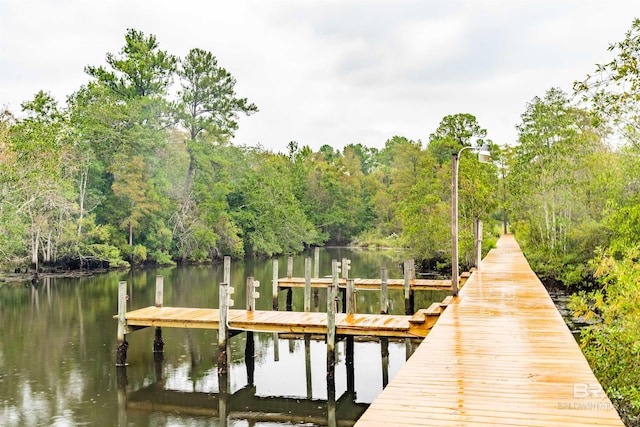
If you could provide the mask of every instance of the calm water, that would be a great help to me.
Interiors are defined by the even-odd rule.
[[[355,342],[354,371],[348,374],[345,361],[345,342],[338,343],[335,402],[328,398],[326,376],[326,348],[323,341],[309,341],[279,338],[270,333],[255,334],[255,369],[251,383],[244,357],[246,333],[232,338],[232,359],[229,394],[218,395],[217,354],[217,331],[206,330],[163,329],[165,348],[163,360],[153,361],[153,329],[149,328],[128,335],[129,349],[126,368],[115,368],[117,285],[120,280],[128,281],[129,310],[154,304],[156,274],[163,275],[165,286],[164,304],[168,306],[218,307],[218,285],[222,280],[222,265],[110,273],[88,278],[41,280],[37,287],[19,284],[0,284],[0,426],[67,426],[88,425],[111,426],[249,426],[352,424],[404,363],[411,347],[404,341],[389,342],[388,364],[381,356],[381,344],[376,341]],[[340,249],[322,249],[320,259],[320,276],[330,275],[331,259],[352,258],[350,277],[379,277],[381,266],[389,267],[389,278],[401,278],[399,263],[403,258],[402,253]],[[257,310],[271,310],[272,260],[248,260],[232,263],[231,282],[235,289],[236,308],[244,308],[245,280],[249,275],[262,282]],[[357,294],[357,311],[376,313],[380,310],[378,292],[362,291]],[[443,292],[425,292],[416,294],[416,308],[424,307],[445,297]],[[404,305],[400,291],[392,293],[391,314],[403,314]],[[293,289],[293,310],[303,311],[303,289]],[[294,261],[294,276],[304,277],[304,255]],[[320,289],[316,311],[326,311],[326,292]],[[286,258],[280,258],[280,278],[286,274]],[[280,308],[285,307],[285,292],[280,292]],[[219,417],[219,408],[226,408],[226,417]],[[349,378],[353,379],[353,390],[349,390]]]

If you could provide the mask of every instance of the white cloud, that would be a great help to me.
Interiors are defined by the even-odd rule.
[[[284,151],[292,139],[316,149],[326,143],[338,148],[354,142],[380,147],[396,133],[425,141],[446,114],[473,113],[495,142],[514,142],[515,126],[528,101],[556,85],[569,92],[572,83],[594,69],[596,63],[609,60],[608,44],[622,39],[638,9],[633,1],[611,0],[605,4],[599,1],[477,0],[447,2],[410,0],[400,2],[381,0],[303,1],[217,1],[204,3],[188,0],[179,3],[163,0],[152,3],[120,0],[104,2],[21,0],[3,0],[0,5],[0,105],[8,105],[14,111],[40,89],[49,91],[61,101],[89,80],[83,70],[86,65],[102,65],[107,52],[116,53],[122,48],[127,27],[156,35],[162,49],[183,57],[193,46],[210,50],[237,79],[237,93],[256,103],[261,112],[241,120],[236,142]]]

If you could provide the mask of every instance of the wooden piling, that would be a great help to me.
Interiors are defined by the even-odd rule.
[[[388,342],[388,338],[384,337],[380,339],[381,349],[382,373],[382,387],[385,388],[389,381],[389,355]]]
[[[231,257],[229,256],[225,256],[224,258],[223,283],[227,284],[228,286],[232,286],[231,283],[230,271],[231,263]]]
[[[304,312],[310,312],[311,304],[311,258],[306,256],[305,261],[305,277],[304,300]]]
[[[159,308],[163,307],[163,291],[164,285],[163,276],[157,274],[156,278],[155,301],[155,306]],[[153,348],[154,354],[163,353],[164,345],[162,334],[162,327],[156,327],[155,332]]]
[[[411,274],[410,261],[404,261],[404,266],[403,270],[404,276],[404,289],[405,311],[405,315],[413,315],[413,311],[411,305],[411,293],[410,282]]]
[[[292,311],[292,289],[293,288],[290,287],[286,288],[286,311]]]
[[[380,299],[381,305],[381,314],[388,314],[389,308],[388,284],[388,271],[386,267],[381,267],[381,295]]]
[[[273,262],[272,285],[272,307],[274,311],[278,311],[278,293],[279,289],[278,280],[279,279],[278,274],[278,260],[274,258]]]
[[[356,296],[355,283],[354,279],[346,279],[346,311],[347,315],[352,315],[356,313]]]
[[[311,352],[310,348],[311,334],[304,334],[305,358],[306,383],[307,398],[312,399],[312,381],[311,358]]]
[[[247,382],[251,387],[254,383],[255,361],[255,348],[254,333],[251,331],[246,331],[245,357],[245,363],[247,375]]]
[[[352,394],[355,393],[355,384],[354,361],[354,336],[346,336],[346,360],[347,382],[347,391]],[[356,296],[355,283],[354,279],[346,279],[346,308],[347,318],[352,317],[356,312]]]
[[[219,320],[218,343],[219,354],[218,359],[218,373],[219,377],[223,376],[227,377],[230,357],[229,352],[229,333],[227,325],[228,319],[228,308],[229,302],[228,291],[229,287],[227,283],[220,283],[219,290]]]
[[[287,278],[289,278],[293,277],[293,262],[294,260],[292,256],[289,256],[287,261]]]
[[[320,254],[319,256],[320,249],[319,247],[315,247],[314,252],[314,271],[313,275],[314,279],[319,277],[319,272]],[[313,292],[314,306],[317,310],[319,301],[318,293],[318,289],[314,287]]]
[[[335,323],[336,301],[336,290],[338,287],[338,261],[334,259],[332,262],[332,283],[328,286],[327,299],[327,375],[328,387],[332,382],[335,392],[335,342],[336,334]]]
[[[256,294],[255,285],[255,281],[253,277],[247,277],[246,282],[246,293],[245,291],[246,298],[246,302],[245,306],[247,311],[255,311],[255,302]]]
[[[349,278],[349,273],[351,261],[350,260],[346,258],[342,258],[342,263],[341,268],[342,274],[342,278],[347,279]]]
[[[116,366],[126,366],[126,361],[128,345],[125,334],[126,324],[126,318],[125,318],[127,306],[127,296],[126,291],[127,285],[127,281],[120,281],[118,288],[118,315],[117,338]]]
[[[245,363],[247,375],[247,381],[249,385],[253,385],[254,381],[255,363],[255,349],[254,334],[251,330],[246,332],[245,355]],[[246,282],[246,311],[255,311],[255,300],[259,295],[256,290],[257,284],[253,277],[247,277]]]
[[[354,360],[354,336],[347,336],[345,346],[346,344],[346,363],[347,385],[347,392],[354,394],[355,392],[355,383]]]
[[[163,276],[159,275],[156,276],[155,289],[155,306],[158,307],[163,307],[163,290],[164,286]]]
[[[278,270],[278,260],[274,258],[273,262],[272,285],[272,307],[274,311],[279,311],[278,296],[279,286],[278,281],[279,277]],[[279,340],[278,333],[273,332],[274,350],[274,361],[279,361]]]

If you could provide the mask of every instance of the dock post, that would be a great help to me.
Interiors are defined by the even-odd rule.
[[[404,288],[405,310],[405,315],[413,315],[411,304],[411,290],[410,286],[411,282],[410,277],[411,279],[411,274],[410,261],[404,261]]]
[[[274,258],[273,263],[273,267],[272,284],[273,288],[272,297],[272,307],[275,312],[279,309],[278,304],[278,294],[279,290],[278,277],[278,260]]]
[[[247,374],[247,381],[249,385],[253,385],[254,381],[255,363],[255,349],[254,334],[251,330],[246,332],[245,355],[245,363]],[[255,281],[253,277],[247,277],[246,282],[246,311],[255,311],[255,299],[260,296],[256,289],[259,285],[259,281]]]
[[[345,287],[339,288],[341,297],[342,311],[343,313],[347,313],[347,293],[346,282],[349,278],[350,260],[346,258],[342,258],[341,265],[340,269],[342,274],[342,278],[345,279]]]
[[[163,276],[157,274],[156,280],[155,307],[159,308],[163,308],[163,291],[164,285]],[[154,358],[162,354],[164,347],[164,343],[162,335],[162,327],[156,327],[153,348],[154,354]]]
[[[231,286],[230,268],[231,266],[231,257],[229,256],[224,256],[224,262],[223,267],[224,265],[223,281],[226,285]]]
[[[126,326],[126,321],[127,297],[126,293],[127,281],[120,281],[118,288],[118,315],[117,338],[116,366],[126,366],[126,361],[128,345],[125,334]]]
[[[292,278],[293,276],[293,262],[294,260],[292,256],[289,256],[287,262],[288,260],[287,267],[287,278]]]
[[[356,313],[356,296],[355,283],[354,279],[346,279],[346,311],[347,315],[352,315]]]
[[[334,259],[332,262],[332,281],[328,288],[327,297],[327,385],[329,391],[332,387],[335,393],[335,347],[336,329],[335,325],[336,299],[336,291],[338,284],[338,261]]]
[[[388,271],[386,267],[381,267],[381,295],[380,299],[381,305],[381,314],[388,314],[389,308],[388,285]]]
[[[292,288],[290,287],[286,289],[286,311],[292,311]],[[293,257],[289,256],[287,260],[287,278],[290,278],[289,279],[293,277]]]
[[[228,318],[228,308],[230,304],[229,293],[229,287],[227,283],[220,283],[219,290],[219,320],[218,343],[219,354],[218,359],[218,371],[220,392],[223,393],[223,386],[226,387],[228,379],[228,369],[230,357],[229,352],[229,331],[227,326]],[[224,388],[225,393],[228,389]]]
[[[306,383],[307,398],[312,399],[312,381],[311,358],[311,353],[310,346],[311,334],[304,334],[305,358]]]
[[[411,284],[415,283],[416,276],[415,265],[415,259],[411,259],[409,260],[410,278]],[[409,295],[410,309],[410,313],[412,316],[415,312],[415,290],[411,288],[410,289]]]
[[[260,295],[256,288],[260,287],[260,282],[255,280],[254,277],[247,277],[246,282],[246,311],[255,311],[255,301],[257,297],[258,299]]]
[[[279,311],[278,296],[279,289],[278,278],[278,260],[274,258],[273,263],[272,286],[273,291],[272,294],[272,307],[274,311]],[[278,333],[274,331],[273,335],[274,345],[274,361],[279,361],[279,340]]]
[[[314,252],[314,273],[313,277],[315,278],[319,278],[319,262],[320,257],[319,255],[320,249],[319,247],[315,247]],[[313,291],[314,307],[318,308],[319,301],[318,294],[318,289],[314,287]]]
[[[311,304],[311,258],[306,256],[305,261],[305,277],[304,300],[304,312],[310,312]]]
[[[292,311],[292,289],[293,288],[290,287],[286,288],[286,311]]]
[[[389,381],[389,357],[388,342],[388,338],[384,337],[380,340],[381,345],[381,349],[382,371],[382,387],[385,388]]]

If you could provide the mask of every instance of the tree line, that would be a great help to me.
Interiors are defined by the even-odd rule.
[[[56,264],[83,266],[107,263],[111,266],[148,263],[211,262],[225,255],[240,257],[247,255],[268,256],[298,252],[310,245],[380,241],[397,246],[414,246],[422,258],[442,258],[447,249],[446,219],[448,212],[450,151],[466,145],[482,143],[486,133],[469,113],[445,117],[426,145],[394,135],[381,150],[351,143],[340,152],[325,144],[317,152],[291,141],[287,153],[274,153],[261,147],[238,146],[232,143],[239,116],[257,113],[258,107],[235,93],[235,78],[218,63],[213,53],[194,48],[182,59],[160,49],[155,36],[129,29],[124,46],[118,54],[107,53],[105,65],[84,68],[93,80],[70,95],[62,107],[44,90],[22,104],[21,119],[5,111],[2,116],[0,179],[2,183],[0,248],[3,263],[10,266]],[[485,194],[493,194],[495,168],[468,161],[461,195],[484,187]],[[470,205],[461,212],[471,215],[488,215],[492,207],[491,203]]]

